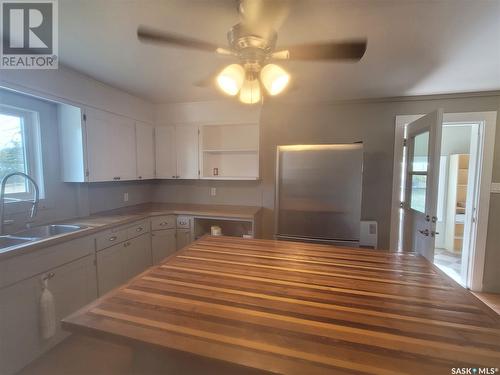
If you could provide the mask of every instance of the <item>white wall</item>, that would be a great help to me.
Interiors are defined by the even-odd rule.
[[[66,102],[77,106],[83,105],[105,110],[145,122],[152,123],[154,119],[154,107],[152,103],[109,86],[68,68],[60,66],[59,70],[2,70],[0,76],[0,86],[52,100]]]

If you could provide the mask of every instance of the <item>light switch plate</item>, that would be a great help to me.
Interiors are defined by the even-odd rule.
[[[500,193],[500,184],[499,182],[495,182],[491,184],[491,193]]]
[[[128,202],[129,198],[129,196],[128,192],[125,192],[123,196],[123,198],[124,202]]]

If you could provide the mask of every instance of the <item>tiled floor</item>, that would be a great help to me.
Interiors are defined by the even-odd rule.
[[[460,253],[452,252],[446,250],[441,248],[435,248],[434,262],[439,268],[456,281],[462,284],[461,275],[461,265],[462,261]]]

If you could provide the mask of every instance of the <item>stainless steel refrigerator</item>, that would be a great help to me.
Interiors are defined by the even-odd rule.
[[[278,146],[277,154],[276,187],[276,238],[280,239],[331,243],[352,246],[357,246],[359,242],[362,192],[363,150],[362,143],[354,144],[294,145]]]

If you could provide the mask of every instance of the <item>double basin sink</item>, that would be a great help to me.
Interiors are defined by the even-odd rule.
[[[84,226],[79,225],[57,224],[54,225],[46,225],[30,228],[14,234],[0,236],[0,252],[3,252],[15,247],[45,239],[70,233],[87,228]]]

